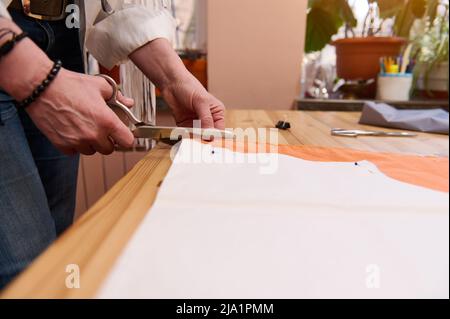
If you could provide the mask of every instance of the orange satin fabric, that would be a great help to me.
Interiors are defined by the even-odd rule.
[[[300,146],[278,145],[278,147],[266,144],[262,145],[235,142],[231,143],[222,141],[216,141],[212,143],[218,147],[224,147],[239,152],[262,152],[267,153],[276,151],[280,154],[291,156],[311,161],[334,162],[356,162],[366,160],[373,163],[385,174],[390,177],[400,181],[435,190],[445,192],[449,192],[449,159],[441,157],[431,157],[371,152],[359,151],[348,149],[333,148],[312,146]]]

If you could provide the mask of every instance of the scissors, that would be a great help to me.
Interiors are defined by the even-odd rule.
[[[156,126],[142,121],[137,118],[130,109],[118,100],[119,88],[115,80],[107,75],[100,74],[96,75],[103,78],[113,87],[113,93],[110,99],[106,101],[106,104],[115,111],[120,110],[134,127],[131,131],[136,138],[146,138],[164,142],[170,144],[176,144],[181,138],[189,138],[192,136],[209,139],[212,137],[231,139],[235,137],[232,132],[224,130],[181,127],[176,127]]]
[[[407,132],[396,132],[374,131],[364,130],[352,129],[352,130],[336,128],[331,130],[331,134],[334,136],[352,137],[365,136],[391,137],[414,137],[418,135],[413,133]]]

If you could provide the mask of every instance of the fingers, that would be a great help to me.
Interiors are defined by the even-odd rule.
[[[120,146],[126,148],[131,148],[134,143],[134,137],[132,133],[128,127],[109,109],[110,115],[109,113],[108,130],[108,134],[113,140],[116,143]]]
[[[213,116],[211,112],[210,106],[207,104],[201,104],[197,106],[196,111],[197,115],[201,122],[201,127],[204,128],[214,128],[214,121]]]
[[[96,150],[88,143],[79,143],[75,145],[71,146],[66,144],[60,140],[61,141],[55,142],[53,143],[56,148],[62,153],[66,155],[70,156],[78,154],[88,155],[92,155],[96,153]]]
[[[132,147],[134,143],[134,137],[130,130],[109,107],[105,103],[105,117],[106,135],[98,140],[94,141],[93,144],[94,148],[99,152],[105,155],[111,154],[114,150],[114,142],[120,146],[126,148]],[[113,94],[113,89],[110,83],[107,82],[104,78],[98,77],[101,94],[104,100],[110,100]],[[116,98],[125,105],[130,108],[134,106],[134,99],[126,97],[119,91]]]
[[[98,152],[106,155],[111,154],[114,150],[115,143],[124,148],[131,148],[134,143],[134,137],[132,133],[105,102],[111,98],[113,93],[113,87],[103,78],[78,74],[73,72],[62,70],[61,75],[37,103],[34,108],[29,108],[29,114],[38,127],[61,152],[68,155],[73,155],[79,153],[87,155],[92,155]],[[117,98],[124,104],[131,107],[135,101],[118,94]]]
[[[87,144],[81,144],[77,146],[77,151],[80,153],[84,155],[89,155],[87,156],[93,155],[97,152],[96,151],[91,145]]]
[[[109,155],[113,153],[114,151],[114,144],[112,140],[107,136],[100,138],[92,143],[92,147],[98,152],[104,155]]]
[[[99,76],[94,76],[91,78],[94,78],[98,84],[100,91],[101,94],[104,100],[108,100],[112,98],[114,93],[113,88],[109,82],[104,78]]]
[[[104,102],[99,96],[99,104],[102,106],[97,106],[96,126],[94,130],[86,133],[86,137],[82,143],[76,147],[77,151],[85,155],[92,155],[98,152],[104,155],[109,155],[113,153],[115,148],[115,143],[124,148],[131,148],[134,143],[134,136],[130,130],[119,118]]]
[[[64,154],[69,156],[77,154],[81,154],[90,156],[96,154],[97,152],[105,155],[109,155],[113,153],[115,148],[114,147],[114,141],[109,137],[103,137],[105,138],[100,138],[93,140],[88,143],[78,144],[75,149],[66,147],[56,147]]]
[[[133,145],[134,141],[134,137],[129,128],[124,125],[124,124],[120,122],[111,132],[110,135],[113,140],[120,146],[124,148],[131,148]]]
[[[194,116],[193,117],[177,121],[176,125],[179,127],[193,127],[194,125],[194,121],[196,120]]]
[[[90,155],[94,155],[97,151],[87,143],[82,144],[74,145],[74,147],[59,145],[55,143],[55,147],[61,152],[66,155],[71,156],[77,154]]]
[[[215,128],[221,130],[225,130],[225,114],[224,109],[225,111],[224,105],[219,102],[211,105],[207,104],[199,105],[197,108],[197,115],[201,121],[202,128]]]
[[[225,129],[225,108],[223,103],[204,89],[201,89],[191,100],[192,106],[197,116],[197,118],[201,120],[201,125],[203,129],[215,128],[221,130]]]
[[[221,130],[225,130],[225,107],[222,105],[218,105],[218,106],[211,109],[211,111],[214,123],[214,127],[217,129]]]
[[[124,96],[119,90],[118,95],[118,101],[119,101],[129,108],[132,108],[134,105],[134,99]]]
[[[93,155],[97,152],[104,155],[109,155],[113,153],[115,148],[115,142],[124,148],[128,148],[132,147],[134,142],[134,138],[130,131],[127,127],[122,124],[125,128],[120,127],[121,122],[118,124],[112,124],[117,126],[117,128],[114,127],[108,131],[110,135],[106,135],[99,137],[94,138],[87,142],[86,143],[77,145],[76,149],[76,153],[80,153],[84,155]],[[70,155],[74,154],[73,150],[68,149],[62,152],[66,153],[64,154]]]

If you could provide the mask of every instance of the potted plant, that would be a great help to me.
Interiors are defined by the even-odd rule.
[[[345,38],[337,40],[332,43],[336,48],[337,60],[337,77],[349,80],[366,80],[376,78],[380,70],[380,56],[397,56],[406,42],[415,20],[425,15],[428,7],[438,0],[368,0],[369,8],[361,33],[356,35],[355,29],[358,23],[347,0],[309,0],[309,8],[307,20],[306,53],[320,50],[331,42],[333,36],[337,34],[341,27],[345,26]],[[390,36],[379,36],[385,22],[394,19],[392,30]]]
[[[437,8],[431,12],[436,14],[430,14],[416,25],[411,36],[414,47],[414,54],[417,65],[415,69],[416,87],[423,96],[437,98],[448,98],[449,86],[449,8],[448,2],[436,1]]]

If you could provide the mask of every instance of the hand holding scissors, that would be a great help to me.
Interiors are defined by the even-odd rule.
[[[172,144],[182,138],[194,136],[204,138],[216,137],[220,138],[220,137],[228,139],[234,138],[234,134],[225,130],[193,128],[181,127],[170,127],[156,126],[149,123],[146,123],[137,118],[130,109],[118,100],[119,88],[114,79],[106,75],[100,74],[99,76],[105,79],[113,88],[113,93],[110,99],[106,101],[107,105],[111,107],[115,111],[120,110],[134,127],[132,130],[133,135],[137,138],[148,138],[153,139],[167,143]]]

